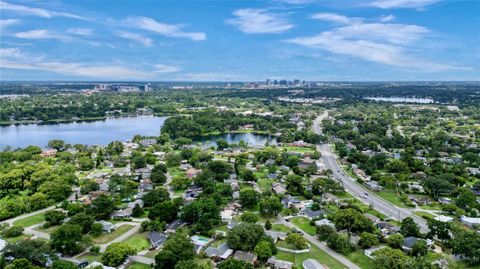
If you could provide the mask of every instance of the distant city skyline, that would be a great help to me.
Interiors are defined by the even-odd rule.
[[[480,1],[444,0],[287,0],[257,1],[68,1],[26,1],[0,0],[0,81],[24,80],[89,81],[257,81],[264,82],[268,80],[345,81],[480,81]]]

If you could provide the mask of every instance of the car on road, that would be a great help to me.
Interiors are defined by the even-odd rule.
[[[363,193],[367,196],[369,195],[367,192]]]

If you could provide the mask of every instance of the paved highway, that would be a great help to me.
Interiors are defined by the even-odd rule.
[[[414,214],[412,209],[398,207],[391,203],[376,195],[372,192],[363,187],[347,174],[345,172],[338,163],[336,156],[331,148],[328,144],[317,145],[317,149],[321,154],[326,167],[333,171],[333,177],[342,183],[346,191],[365,204],[372,205],[374,209],[387,216],[393,219],[400,221],[407,217],[412,217],[419,226],[422,232],[428,232],[428,228],[426,220],[423,219]],[[322,133],[320,121],[326,116],[325,113],[316,119],[313,128],[316,133]]]

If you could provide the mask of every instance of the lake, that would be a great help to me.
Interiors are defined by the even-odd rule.
[[[416,103],[425,104],[434,103],[434,100],[429,98],[420,98],[400,97],[365,97],[364,99],[370,100],[387,102],[404,103]]]
[[[168,117],[144,116],[136,117],[110,118],[100,121],[78,122],[59,124],[39,125],[35,124],[14,126],[16,125],[0,127],[0,149],[4,148],[8,145],[14,148],[35,145],[41,147],[46,147],[48,142],[53,139],[60,139],[70,144],[105,145],[115,140],[124,141],[132,139],[134,135],[138,134],[146,136],[158,136],[161,128]]]
[[[276,140],[273,136],[260,134],[248,133],[228,133],[224,134],[204,136],[194,139],[194,142],[201,143],[203,147],[207,147],[216,146],[216,140],[222,139],[228,142],[229,144],[234,143],[238,143],[243,140],[245,142],[249,145],[254,146],[264,146],[267,142],[272,145],[278,144]]]

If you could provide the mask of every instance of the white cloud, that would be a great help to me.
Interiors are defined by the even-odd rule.
[[[367,3],[367,5],[384,9],[397,8],[419,8],[439,2],[441,0],[374,0]]]
[[[4,28],[18,23],[20,21],[16,19],[1,19],[0,22],[0,28]]]
[[[394,20],[395,20],[396,17],[393,15],[385,15],[380,17],[380,22],[390,22]]]
[[[158,74],[173,73],[178,72],[182,70],[180,67],[167,65],[161,64],[157,64],[153,66],[156,68],[154,69],[156,70],[152,71]]]
[[[125,20],[125,23],[132,27],[143,29],[169,37],[186,38],[190,39],[194,41],[199,41],[206,40],[206,34],[203,32],[186,32],[181,29],[184,28],[180,25],[175,25],[158,22],[152,18],[146,17],[130,17]]]
[[[35,29],[37,30],[32,30],[28,31],[15,33],[14,36],[18,38],[27,39],[57,39],[63,41],[68,41],[67,37],[46,29]]]
[[[88,36],[92,35],[93,34],[93,30],[92,29],[84,28],[70,28],[66,30],[66,32],[73,35]]]
[[[142,44],[147,47],[149,47],[153,45],[153,43],[152,39],[149,38],[139,34],[128,32],[120,31],[115,33],[117,36],[134,41]]]
[[[96,64],[88,63],[64,62],[52,60],[42,57],[34,56],[26,54],[15,48],[0,48],[0,62],[2,62],[1,68],[28,70],[38,70],[52,72],[60,74],[91,78],[116,79],[116,80],[129,79],[134,79],[153,78],[160,74],[166,73],[170,73],[178,71],[179,67],[171,67],[169,71],[167,65],[156,65],[146,70],[133,68],[122,66]]]
[[[318,13],[311,16],[312,19],[316,19],[321,20],[333,22],[345,24],[350,24],[358,22],[360,22],[364,19],[360,18],[352,18],[342,15],[334,13]]]
[[[35,8],[22,5],[7,3],[9,2],[0,1],[0,6],[2,10],[6,10],[15,12],[23,14],[41,17],[45,18],[60,17],[64,17],[83,20],[87,20],[83,17],[75,14],[69,13],[52,11],[40,8]]]
[[[251,34],[266,33],[281,33],[286,31],[294,27],[289,21],[281,16],[281,15],[269,12],[263,9],[239,9],[232,14],[237,17],[226,21],[229,24],[234,25],[238,27],[240,31]]]
[[[300,37],[288,40],[287,42],[312,48],[322,49],[332,53],[350,56],[373,62],[400,67],[420,69],[427,71],[437,71],[453,69],[466,69],[464,68],[451,65],[435,63],[421,60],[414,56],[409,52],[413,43],[418,50],[418,44],[421,40],[430,30],[421,26],[389,23],[358,23],[330,29],[314,36],[304,37]]]

